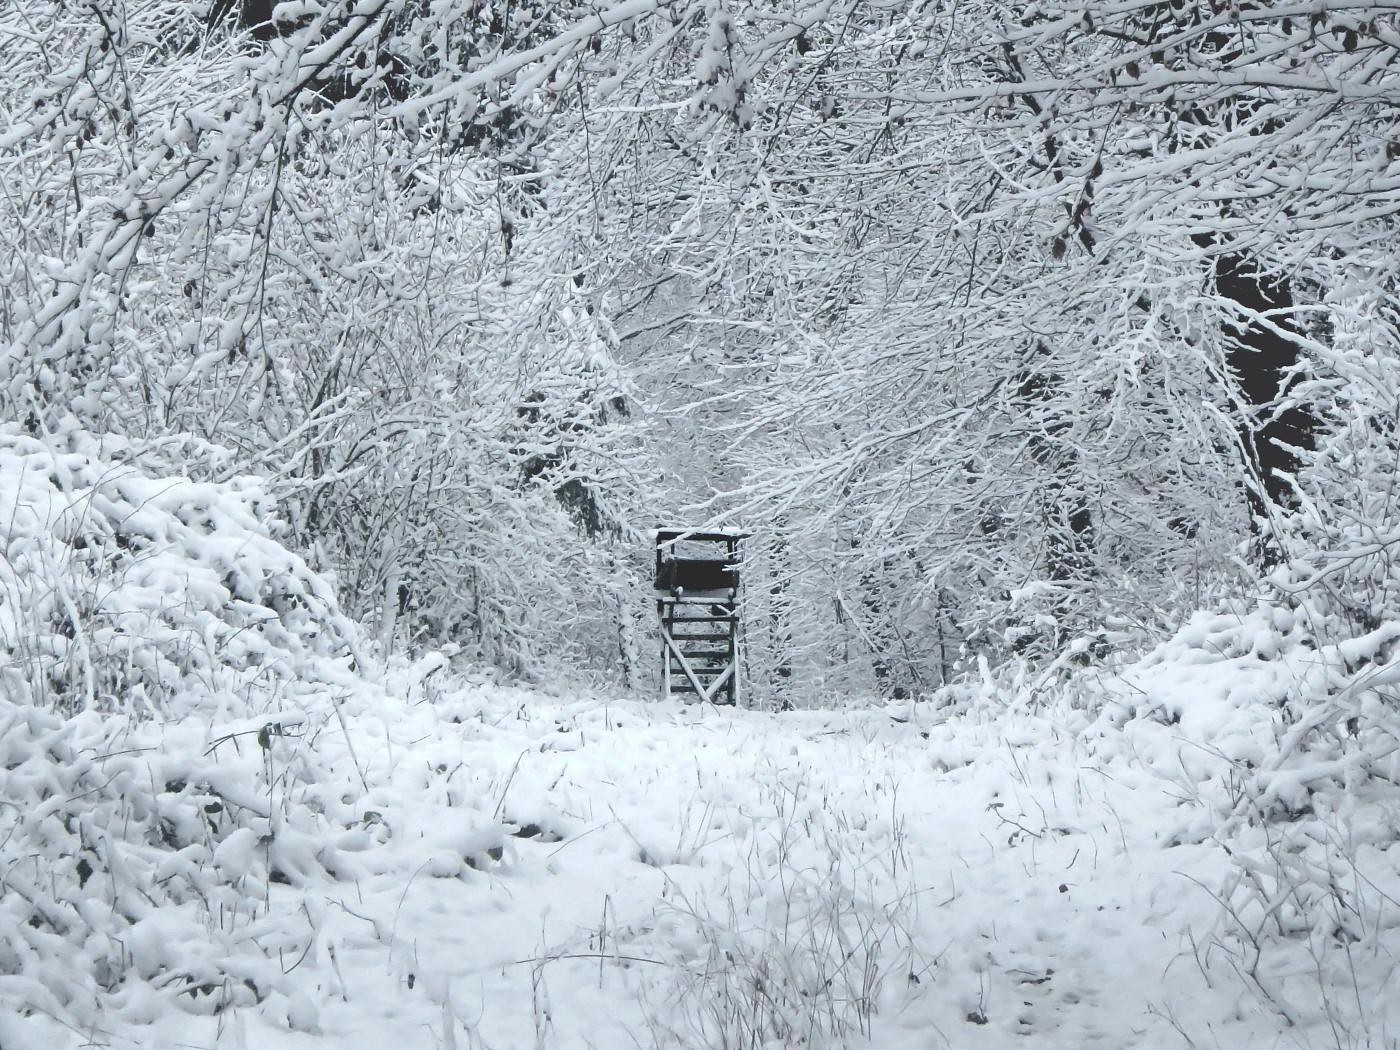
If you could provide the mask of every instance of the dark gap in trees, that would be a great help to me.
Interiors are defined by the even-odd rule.
[[[1264,540],[1259,530],[1271,507],[1290,508],[1295,502],[1290,480],[1301,467],[1300,453],[1313,450],[1319,419],[1308,405],[1287,403],[1302,364],[1300,327],[1291,313],[1295,304],[1291,280],[1285,275],[1267,273],[1250,253],[1239,251],[1226,251],[1213,256],[1210,278],[1218,295],[1234,304],[1233,317],[1224,321],[1225,367],[1245,405],[1236,432],[1250,478],[1245,487],[1251,515],[1251,529],[1257,540]],[[1280,554],[1274,544],[1261,544],[1260,555],[1267,564]],[[1193,238],[1200,248],[1215,248],[1217,237],[1203,234]]]

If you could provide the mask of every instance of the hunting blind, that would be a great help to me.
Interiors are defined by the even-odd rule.
[[[747,534],[733,531],[701,531],[664,527],[655,531],[656,563],[655,592],[661,630],[662,698],[678,693],[695,693],[701,701],[734,705],[740,698],[739,657],[740,546]]]

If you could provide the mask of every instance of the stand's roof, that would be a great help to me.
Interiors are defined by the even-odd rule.
[[[684,527],[660,527],[650,531],[655,546],[678,540],[686,542],[724,542],[743,539],[752,536],[751,532],[734,529],[695,529]]]

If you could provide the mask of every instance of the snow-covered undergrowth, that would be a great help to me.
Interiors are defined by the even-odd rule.
[[[1175,784],[1183,804],[1176,822],[1161,829],[1165,844],[1215,843],[1230,859],[1224,878],[1200,886],[1219,903],[1219,925],[1195,950],[1195,961],[1209,982],[1239,987],[1276,1019],[1291,1045],[1390,1046],[1400,1035],[1400,692],[1400,622],[1383,622],[1364,633],[1346,629],[1319,593],[1304,590],[1295,597],[1234,612],[1202,613],[1127,671],[1086,691],[1088,703],[1103,714],[1088,734],[1100,755],[1125,754]],[[1199,1016],[1185,1026],[1198,1042],[1207,1041],[1212,1018]]]
[[[330,590],[280,539],[275,507],[253,481],[192,482],[169,462],[79,433],[42,439],[1,430],[0,452],[0,1047],[261,1047],[266,1050],[640,1046],[644,1048],[927,1047],[1385,1046],[1399,1030],[1400,800],[1395,692],[1400,626],[1345,631],[1307,596],[1232,613],[1200,614],[1154,651],[1108,674],[1070,667],[1007,687],[992,674],[940,703],[763,713],[602,698],[555,698],[455,676],[441,656],[391,660],[381,682],[370,682]]]
[[[888,971],[895,970],[895,986],[912,970],[910,919],[914,886],[904,853],[905,831],[891,792],[895,787],[877,773],[867,790],[822,776],[812,767],[783,768],[767,760],[742,820],[699,816],[698,826],[683,830],[676,847],[663,863],[694,864],[715,834],[734,835],[743,846],[724,859],[724,877],[688,888],[677,878],[657,916],[666,937],[637,939],[672,968],[662,993],[653,988],[647,1015],[652,1037],[662,1047],[846,1046],[869,1037],[885,996]]]
[[[1384,1034],[1390,1007],[1365,998],[1384,984],[1388,932],[1354,960],[1362,985],[1333,1036],[1326,1013],[1301,1009],[1337,998],[1297,965],[1307,937],[1260,936],[1266,966],[1293,959],[1282,988],[1293,1024],[1244,977],[1243,939],[1222,899],[1246,920],[1240,873],[1252,846],[1248,820],[1224,836],[1226,770],[1191,767],[1193,725],[1224,740],[1217,685],[1253,673],[1257,657],[1207,671],[1203,652],[1187,633],[1141,665],[1095,687],[1103,709],[1017,702],[953,714],[929,704],[774,714],[600,698],[563,699],[454,678],[437,657],[389,668],[394,690],[345,702],[344,715],[259,743],[254,726],[201,758],[207,730],[197,719],[162,729],[168,762],[194,762],[211,791],[167,794],[166,803],[213,800],[261,835],[256,798],[239,798],[237,785],[270,791],[271,833],[301,844],[281,886],[263,854],[278,838],[239,852],[235,837],[178,851],[134,824],[123,848],[146,858],[185,857],[209,905],[157,889],[141,928],[97,895],[92,905],[125,948],[121,981],[59,1015],[89,1020],[86,1032],[0,1021],[0,1039],[63,1050],[91,1041],[122,1050],[198,1047],[373,1050],[392,1045],[466,1048],[708,1047],[1057,1048],[1168,1046],[1350,1046]],[[1168,686],[1197,671],[1196,707],[1174,718]],[[96,957],[97,938],[71,938],[68,953],[80,963]],[[139,967],[152,958],[181,966],[146,978]],[[205,992],[178,976],[200,962]],[[30,978],[57,982],[57,966],[42,974],[32,953]],[[1092,693],[1080,679],[1065,701]]]
[[[1161,972],[1190,949],[1190,930],[1207,928],[1214,905],[1172,871],[1184,865],[1206,879],[1223,871],[1209,847],[1158,848],[1153,834],[1175,807],[1149,771],[1129,768],[1111,780],[1083,767],[1084,749],[1043,714],[945,719],[928,705],[779,715],[645,702],[563,699],[431,679],[402,678],[404,702],[348,720],[369,789],[363,798],[365,831],[380,842],[358,856],[359,877],[322,887],[315,945],[298,973],[319,988],[321,1042],[278,1026],[253,1006],[216,1018],[158,1024],[132,1042],[145,1048],[181,1044],[378,1050],[380,1046],[530,1047],[1004,1047],[1029,1037],[1048,1047],[1133,1046],[1144,1029],[1169,1043],[1171,1026],[1149,1011],[1168,998]]]
[[[0,532],[6,555],[0,563],[0,652],[0,696],[61,711],[90,708],[171,719],[208,706],[227,692],[325,679],[330,656],[349,653],[355,627],[339,614],[331,588],[277,540],[275,510],[257,478],[243,477],[220,483],[191,481],[163,463],[155,474],[119,438],[100,440],[81,430],[41,440],[11,427],[0,429]]]
[[[80,430],[39,439],[8,426],[0,430],[0,1001],[3,1047],[53,1045],[63,1031],[100,1042],[107,1024],[151,1021],[170,1012],[217,1013],[235,1005],[262,1004],[293,1027],[315,1028],[315,1007],[286,978],[315,935],[308,914],[277,899],[276,884],[307,885],[347,873],[333,833],[359,817],[342,799],[354,783],[318,758],[315,740],[335,720],[336,703],[362,704],[368,685],[351,670],[355,627],[339,614],[331,589],[278,541],[274,508],[253,479],[195,483],[158,458]]]

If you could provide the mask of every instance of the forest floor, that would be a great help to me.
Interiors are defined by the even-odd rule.
[[[1212,893],[1227,865],[1219,845],[1174,844],[1182,800],[1127,747],[1043,713],[950,717],[927,705],[772,713],[620,700],[554,699],[490,686],[424,695],[420,686],[400,711],[361,714],[319,743],[368,786],[364,826],[376,843],[360,876],[309,887],[274,886],[268,909],[313,909],[320,929],[307,957],[288,962],[312,1006],[292,1031],[250,1007],[203,1018],[174,1013],[149,1026],[107,1033],[103,1045],[288,1050],[415,1048],[539,1048],[870,1046],[883,1049],[1306,1046],[1239,983],[1210,982],[1211,961],[1201,959],[1222,912]]]

